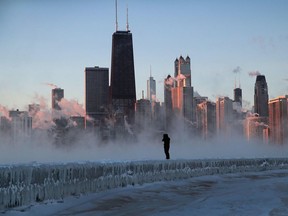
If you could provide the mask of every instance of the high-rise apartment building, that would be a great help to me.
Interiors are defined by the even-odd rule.
[[[282,144],[287,143],[288,145],[288,95],[284,96],[281,96],[274,99],[269,100],[269,117],[270,137],[270,141],[273,143],[277,143]]]
[[[233,122],[233,101],[228,97],[218,97],[216,101],[216,126],[218,134],[220,132],[226,133],[230,132],[231,126]]]
[[[15,136],[26,135],[31,135],[32,129],[32,117],[29,116],[27,111],[11,110],[13,111],[9,111],[9,115],[11,122],[11,130],[13,138],[17,137]]]
[[[182,117],[183,117],[187,120],[192,121],[193,115],[193,87],[189,86],[191,87],[177,87],[171,88],[172,106],[173,112],[178,114]]]
[[[201,104],[203,102],[208,101],[208,97],[205,97],[201,96],[196,92],[195,96],[193,92],[193,122],[197,122],[197,112],[196,114],[198,104]]]
[[[145,99],[141,98],[143,99],[137,100],[136,105],[136,117],[138,125],[145,126],[150,126],[151,128],[152,115],[151,102],[149,100]]]
[[[10,119],[9,119],[5,116],[1,116],[0,119],[0,133],[2,132],[6,134],[10,131],[11,128]]]
[[[108,112],[109,86],[109,70],[108,68],[96,67],[86,67],[85,70],[85,104],[86,116],[88,116],[94,119],[95,120],[100,120]]]
[[[257,141],[266,142],[266,136],[265,134],[268,127],[267,122],[267,117],[260,117],[257,115],[253,116],[250,116],[245,119],[243,123],[244,123],[243,128],[244,126],[244,134],[247,140],[250,141]]]
[[[136,92],[135,85],[134,62],[133,51],[132,34],[127,28],[127,31],[120,31],[116,30],[112,37],[112,47],[111,70],[111,85],[110,98],[113,110],[126,116],[129,123],[134,123],[135,115]]]
[[[61,106],[60,108],[59,103],[60,102],[63,97],[64,99],[64,89],[59,88],[55,88],[53,89],[52,90],[52,109],[57,110],[61,110]]]
[[[258,114],[259,114],[260,117],[268,117],[268,89],[266,80],[264,75],[258,75],[256,78],[255,88],[254,101],[254,112]]]
[[[211,137],[215,134],[216,130],[216,104],[210,101],[206,100],[201,103],[197,104],[196,115],[196,119],[198,131],[199,131],[202,137],[202,138],[206,139]]]
[[[188,55],[185,60],[181,55],[178,60],[178,57],[174,62],[174,75],[176,79],[175,87],[190,87],[191,85],[191,65],[190,58]]]

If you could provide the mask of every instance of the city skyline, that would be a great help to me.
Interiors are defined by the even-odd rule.
[[[202,96],[207,96],[210,100],[215,101],[217,96],[227,96],[233,99],[234,82],[238,86],[240,81],[243,94],[243,106],[247,105],[251,108],[253,103],[255,76],[252,78],[248,75],[260,73],[266,76],[270,99],[287,94],[288,90],[287,62],[288,34],[285,22],[288,17],[286,13],[288,3],[284,1],[255,1],[251,2],[207,1],[177,1],[177,3],[160,1],[118,1],[118,16],[119,30],[126,30],[126,4],[129,8],[129,24],[133,37],[136,85],[136,99],[142,98],[142,90],[146,92],[146,82],[150,75],[150,64],[152,69],[152,75],[156,81],[157,100],[164,101],[164,78],[174,73],[174,60],[180,56],[191,58],[191,83],[195,90]],[[111,74],[111,41],[112,35],[115,30],[115,1],[87,1],[83,2],[69,1],[46,2],[29,0],[23,1],[4,1],[0,1],[0,25],[2,29],[0,37],[1,78],[0,85],[0,104],[11,109],[27,109],[28,104],[33,103],[35,95],[44,96],[49,101],[51,90],[45,83],[52,83],[65,90],[65,99],[75,99],[84,106],[85,95],[84,90],[84,73],[85,67],[108,67]]]

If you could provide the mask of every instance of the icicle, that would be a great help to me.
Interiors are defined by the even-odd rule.
[[[81,164],[77,163],[66,164],[34,165],[17,165],[4,167],[0,167],[0,209],[29,204],[34,202],[52,199],[62,199],[68,196],[84,193],[104,191],[112,188],[123,187],[130,185],[149,183],[157,181],[168,181],[189,178],[197,176],[219,174],[278,169],[288,169],[288,159],[284,158],[262,159],[235,159],[227,160],[223,159],[215,160],[181,160],[159,161],[142,161],[130,162],[108,163],[86,163]]]

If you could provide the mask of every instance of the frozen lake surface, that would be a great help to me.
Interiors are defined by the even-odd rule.
[[[130,216],[153,215],[157,216],[170,215],[230,215],[272,215],[288,215],[288,170],[275,170],[273,171],[255,172],[195,177],[186,180],[152,183],[147,184],[114,189],[93,194],[64,198],[63,200],[49,201],[28,206],[23,206],[1,212],[6,216],[51,215],[67,216],[69,215],[88,216],[97,215],[101,216],[120,215]]]

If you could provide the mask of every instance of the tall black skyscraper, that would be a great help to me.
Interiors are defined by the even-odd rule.
[[[85,70],[85,103],[86,115],[93,118],[95,120],[100,120],[107,111],[108,109],[109,87],[109,69],[107,68],[93,67],[86,67]]]
[[[128,23],[127,19],[127,27],[126,31],[118,31],[117,26],[117,18],[116,20],[116,31],[112,37],[112,49],[111,68],[110,97],[110,101],[113,110],[123,114],[123,115],[127,117],[129,123],[134,123],[135,115],[136,92],[135,85],[134,61],[133,52],[132,34],[129,30]]]
[[[254,102],[254,109],[255,113],[258,113],[260,117],[268,117],[268,89],[265,77],[264,75],[258,75],[256,79],[255,87]]]
[[[235,88],[234,91],[234,102],[238,102],[241,106],[242,108],[242,90],[239,86],[239,88]]]

